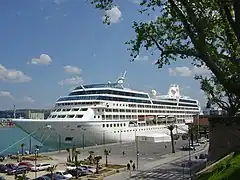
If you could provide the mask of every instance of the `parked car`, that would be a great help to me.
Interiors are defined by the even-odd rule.
[[[52,166],[51,164],[47,163],[41,163],[39,164],[35,165],[37,166],[32,166],[31,169],[31,171],[41,171],[46,170]]]
[[[69,173],[66,171],[56,171],[55,173],[59,175],[63,176],[67,179],[71,179],[73,176]]]
[[[81,168],[83,168],[84,171],[84,169],[90,171],[88,172],[95,173],[96,172],[96,168],[95,168],[91,166],[82,165]]]
[[[41,176],[39,177],[38,177],[34,180],[50,180],[52,179],[48,176]]]
[[[6,173],[13,170],[13,169],[17,168],[17,165],[15,164],[6,164],[5,167],[6,165],[5,173]]]
[[[30,162],[21,162],[17,165],[20,166],[27,166],[29,169],[30,171],[31,167],[35,166]]]
[[[209,156],[206,154],[200,154],[199,157],[199,159],[205,159]]]
[[[21,174],[25,173],[29,171],[29,168],[26,166],[20,166],[16,167],[16,168],[11,170],[7,172],[8,175]]]
[[[66,179],[64,176],[54,173],[53,176],[53,180],[61,180]],[[47,176],[51,178],[51,174],[50,173],[48,174],[44,175]]]
[[[0,164],[0,173],[5,173],[7,171],[4,171],[8,168],[3,164]]]
[[[87,175],[87,171],[83,171],[82,169],[75,168],[77,169],[67,170],[68,174],[69,172],[72,176],[76,177],[78,175],[79,176],[83,176]]]

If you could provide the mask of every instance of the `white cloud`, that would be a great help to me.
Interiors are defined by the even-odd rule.
[[[39,58],[34,58],[31,60],[31,64],[32,64],[39,65],[37,64],[49,65],[52,61],[51,57],[49,55],[45,54],[41,54]]]
[[[26,75],[21,71],[13,69],[8,69],[4,67],[4,66],[0,64],[0,80],[10,82],[19,83],[23,83],[28,82],[32,80],[32,78]]]
[[[13,99],[13,97],[11,93],[7,91],[0,91],[0,97],[5,97]]]
[[[53,0],[53,3],[56,4],[60,4],[68,0]]]
[[[52,16],[45,16],[44,19],[47,20],[48,20],[52,18]]]
[[[32,97],[26,96],[24,97],[18,101],[29,103],[34,103],[35,101]]]
[[[142,56],[144,57],[137,56],[135,60],[138,61],[148,61],[149,60],[148,56]]]
[[[135,4],[139,4],[143,1],[141,0],[129,0],[133,3]]]
[[[0,101],[1,102],[3,102],[7,104],[18,103],[16,104],[22,103],[20,104],[25,103],[33,103],[35,102],[33,98],[29,96],[25,96],[22,98],[17,98],[12,95],[11,92],[2,90],[0,90],[0,98],[8,98],[8,101],[7,99],[3,101]]]
[[[115,7],[112,7],[112,9],[106,11],[104,16],[103,17],[104,20],[106,16],[110,18],[109,19],[110,23],[118,23],[120,21],[122,14],[118,7],[117,6],[113,6]]]
[[[68,78],[60,81],[59,84],[59,85],[63,86],[64,85],[78,85],[83,83],[83,81],[82,77],[76,76],[77,77]]]
[[[81,73],[81,69],[77,68],[79,67],[68,65],[67,65],[63,67],[65,72],[67,73],[76,74],[80,74]]]
[[[167,70],[169,71],[169,75],[172,76],[178,76],[176,75],[186,77],[197,75],[205,75],[210,74],[210,71],[205,67],[195,67],[191,68],[184,66],[180,67],[170,68]]]

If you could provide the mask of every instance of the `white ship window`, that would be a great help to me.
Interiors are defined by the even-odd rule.
[[[126,112],[131,112],[131,110],[130,109],[126,109]]]
[[[87,111],[89,109],[87,108],[81,108],[81,111]]]
[[[56,115],[53,115],[52,118],[56,118]]]
[[[75,115],[69,115],[66,117],[70,118],[74,118]]]
[[[105,124],[103,124],[102,126],[104,129],[105,125]]]
[[[97,117],[100,118],[100,116]]]
[[[116,127],[116,124],[114,124],[114,127]]]
[[[102,119],[105,120],[105,116],[103,115],[102,114]]]
[[[76,118],[82,118],[84,116],[82,115],[76,115]]]
[[[117,127],[119,127],[119,124],[117,124]]]
[[[61,110],[62,109],[57,109],[56,113],[57,112],[60,112]]]
[[[124,125],[125,126],[126,126],[125,122]]]
[[[106,127],[109,127],[109,124],[106,124]]]
[[[110,124],[110,127],[112,127],[112,124]]]
[[[122,127],[122,124],[119,125]]]
[[[73,108],[72,111],[79,111],[79,108]]]
[[[93,117],[96,118],[96,116]]]

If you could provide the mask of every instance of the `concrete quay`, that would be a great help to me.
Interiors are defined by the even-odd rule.
[[[77,148],[80,152],[78,160],[86,159],[91,149],[96,155],[100,155],[104,158],[101,161],[104,165],[105,161],[104,150],[105,148],[112,151],[108,157],[109,164],[120,164],[125,165],[131,160],[136,163],[136,146],[135,142],[133,143],[118,143],[102,145],[95,146],[91,147],[87,147],[83,149],[81,148]],[[143,169],[152,164],[156,164],[159,160],[160,161],[164,160],[165,156],[171,152],[171,143],[156,143],[141,141],[138,142],[139,158],[139,169]],[[49,156],[54,160],[48,161],[42,161],[44,162],[48,162],[52,164],[58,164],[57,170],[65,170],[66,166],[65,165],[68,153],[65,149],[60,152],[54,152],[40,153],[43,155]],[[179,149],[183,145],[188,144],[188,141],[181,140],[177,140],[175,146],[177,152],[184,153]],[[15,176],[7,176],[3,174],[0,174],[1,175],[5,176],[7,180],[13,180]],[[35,177],[35,173],[33,172],[28,173],[28,177],[33,178]],[[37,175],[38,176],[45,174],[47,172],[38,172]],[[126,153],[123,157],[123,150]],[[5,164],[10,162],[11,161],[5,162]]]

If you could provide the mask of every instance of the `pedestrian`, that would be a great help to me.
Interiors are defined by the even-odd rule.
[[[125,152],[124,151],[122,152],[123,156],[125,156]]]
[[[128,163],[127,166],[127,170],[130,170],[130,163]]]
[[[132,168],[134,172],[136,168],[135,166],[135,163],[133,163]]]

